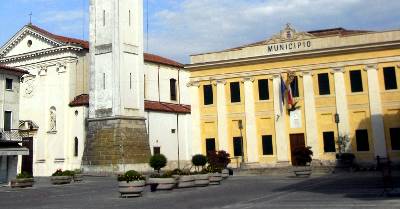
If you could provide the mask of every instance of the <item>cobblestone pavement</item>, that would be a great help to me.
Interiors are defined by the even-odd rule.
[[[86,177],[85,182],[59,186],[53,186],[49,184],[48,179],[38,179],[34,188],[20,189],[0,188],[0,209],[101,209],[105,208],[138,209],[189,209],[216,208],[239,209],[278,208],[282,209],[289,208],[325,208],[377,208],[381,209],[390,208],[400,209],[400,197],[388,197],[383,195],[382,182],[379,175],[371,173],[356,173],[352,174],[339,174],[301,179],[290,177],[262,176],[239,176],[231,177],[220,185],[201,188],[179,189],[163,192],[154,192],[146,191],[141,198],[119,198],[116,179],[109,177]],[[398,175],[395,184],[396,188],[400,187]]]

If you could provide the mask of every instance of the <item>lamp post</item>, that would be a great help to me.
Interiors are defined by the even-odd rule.
[[[340,137],[339,130],[339,125],[338,125],[340,121],[340,118],[338,113],[335,113],[335,122],[337,127],[338,139],[338,143],[340,139],[341,141]],[[341,153],[341,146],[339,142],[339,153]]]
[[[242,161],[241,159],[243,165],[244,161],[244,152],[243,141],[243,137],[242,133],[243,125],[242,120],[239,120],[238,123],[238,127],[240,131],[241,145],[241,149]]]

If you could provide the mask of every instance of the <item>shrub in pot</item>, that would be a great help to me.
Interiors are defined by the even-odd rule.
[[[192,173],[193,176],[195,180],[195,182],[194,180],[195,186],[202,187],[210,185],[209,174],[206,169],[201,170],[203,171],[197,171]]]
[[[148,182],[148,183],[152,185],[157,185],[152,187],[155,187],[155,190],[169,190],[173,189],[176,185],[176,180],[173,176],[173,173],[170,171],[168,171],[163,174],[157,173],[151,174],[149,179]]]
[[[74,182],[82,182],[83,180],[83,174],[81,169],[77,169],[73,171],[75,172],[74,173],[73,178]]]
[[[230,154],[223,150],[219,150],[221,151],[213,151],[208,153],[208,161],[210,166],[217,169],[221,169],[221,171],[220,173],[222,174],[223,178],[227,178],[229,175],[229,171],[227,168],[228,164],[231,162],[230,158]]]
[[[161,169],[161,168],[165,167],[167,163],[167,159],[164,155],[160,154],[155,154],[157,155],[154,155],[150,158],[149,163],[150,166],[159,173]]]
[[[144,190],[146,185],[145,178],[144,176],[133,170],[130,170],[123,174],[118,176],[119,190],[121,197],[137,197],[141,196],[141,195]]]
[[[210,185],[219,185],[223,178],[222,177],[222,173],[221,175],[222,171],[221,168],[214,167],[210,165],[209,165],[206,170],[209,174],[209,179]]]
[[[311,170],[310,166],[309,166],[312,160],[312,157],[313,153],[310,146],[307,147],[299,147],[295,149],[294,149],[293,153],[294,161],[294,165],[296,166],[294,169],[294,173],[297,175],[295,176],[303,177],[307,177],[311,175]]]
[[[185,188],[194,187],[195,185],[195,177],[192,175],[191,175],[190,171],[184,170],[175,169],[173,172],[174,174],[178,175],[177,182],[178,180],[177,187],[180,188]]]
[[[207,161],[208,161],[206,156],[201,154],[197,154],[192,157],[192,164],[196,167],[196,171],[197,171],[201,170],[198,168],[204,169],[204,167],[207,163]]]
[[[71,183],[73,177],[75,172],[67,170],[63,171],[60,169],[59,169],[54,173],[53,173],[50,179],[52,184],[58,185],[63,184],[67,184]]]
[[[21,172],[23,173],[18,174],[15,179],[11,181],[11,188],[19,188],[32,187],[34,183],[34,179],[32,175],[26,172]]]

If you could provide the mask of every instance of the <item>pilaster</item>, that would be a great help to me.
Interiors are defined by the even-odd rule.
[[[367,71],[368,83],[369,103],[370,107],[371,123],[372,131],[374,146],[375,156],[386,157],[387,155],[386,143],[385,138],[382,107],[380,94],[380,90],[378,78],[378,70],[377,65],[369,65],[364,69]]]
[[[245,99],[245,114],[246,128],[247,150],[247,155],[248,162],[252,163],[253,162],[258,162],[259,160],[258,144],[256,124],[255,109],[254,89],[253,86],[254,78],[250,77],[245,77],[243,80],[244,85]]]
[[[227,106],[226,99],[226,94],[225,89],[226,81],[224,80],[218,80],[216,81],[217,91],[217,116],[218,122],[217,120],[218,130],[218,135],[219,149],[222,150],[229,151],[228,140],[227,116],[227,109],[226,104]]]
[[[191,108],[192,128],[191,136],[192,140],[192,149],[193,153],[191,154],[198,154],[202,153],[201,132],[200,133],[201,128],[200,107],[200,102],[199,98],[200,96],[199,87],[199,83],[197,82],[192,82],[187,86],[190,87],[191,97]]]
[[[344,68],[334,68],[333,70],[335,87],[336,105],[337,112],[339,115],[340,121],[338,125],[339,127],[339,135],[343,136],[345,135],[349,135],[349,126],[348,111],[348,107],[345,83],[344,76]]]

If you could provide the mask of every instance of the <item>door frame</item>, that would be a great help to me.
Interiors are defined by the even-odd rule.
[[[306,147],[305,134],[303,133],[293,133],[289,134],[290,145],[291,163],[294,166],[298,165],[297,164],[294,159],[293,154],[294,149],[298,147]],[[294,142],[297,140],[300,139],[300,141]]]

